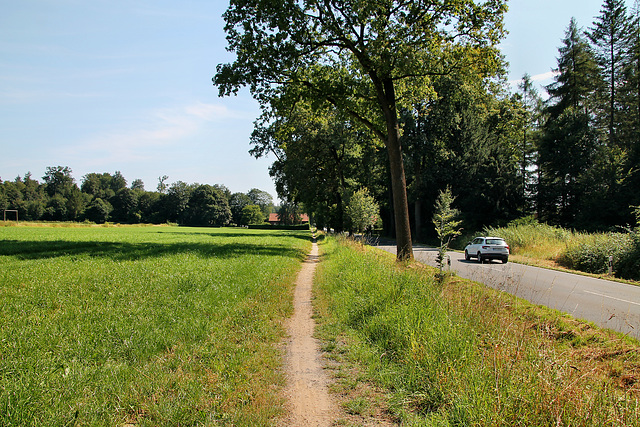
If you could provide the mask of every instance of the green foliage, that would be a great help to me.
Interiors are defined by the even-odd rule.
[[[284,336],[283,319],[291,313],[291,291],[301,262],[310,249],[309,231],[255,231],[244,229],[199,229],[166,227],[0,227],[0,342],[0,426],[35,425],[52,426],[73,425],[235,425],[268,426],[285,411],[280,392],[284,382],[278,345]]]
[[[86,210],[85,216],[88,220],[99,224],[104,223],[109,219],[109,215],[113,209],[109,203],[104,201],[100,198],[95,198]]]
[[[296,225],[300,224],[302,221],[302,219],[300,207],[297,203],[289,201],[284,201],[280,206],[278,213],[278,221],[285,226]]]
[[[162,193],[145,191],[141,180],[135,180],[131,187],[127,189],[127,181],[120,172],[110,173],[89,173],[84,176],[79,188],[75,183],[69,167],[48,167],[43,185],[32,178],[30,173],[25,174],[24,178],[18,177],[13,181],[0,181],[0,209],[11,209],[18,210],[20,220],[35,221],[41,220],[58,221],[90,221],[101,223],[107,221],[121,223],[175,223],[195,225],[227,225],[230,220],[229,200],[233,199],[232,195],[224,185],[217,184],[212,186],[186,183],[182,181],[166,184],[167,176],[162,177],[164,188]],[[262,213],[271,209],[271,195],[258,189],[253,189],[249,193],[259,202]],[[241,223],[242,207],[246,205],[236,206],[236,224]],[[241,193],[244,201],[251,201],[250,197]]]
[[[607,273],[609,264],[609,256],[613,257],[613,264],[617,265],[623,256],[629,251],[631,242],[628,234],[612,233],[596,235],[588,242],[582,243],[569,247],[561,256],[559,261],[570,268],[590,273],[599,274]]]
[[[272,210],[273,206],[273,199],[271,195],[264,191],[256,188],[253,188],[247,192],[247,196],[251,202],[251,204],[259,206],[264,216],[267,217]]]
[[[187,206],[184,213],[185,224],[189,225],[206,226],[223,226],[228,224],[231,219],[231,212],[229,208],[227,200],[221,192],[213,186],[204,184],[195,188],[190,196]]]
[[[379,183],[384,171],[382,166],[373,159],[376,149],[372,141],[372,136],[354,126],[348,119],[334,108],[312,110],[310,104],[298,102],[294,108],[289,109],[287,117],[273,122],[269,121],[268,128],[257,128],[251,137],[254,147],[251,151],[254,155],[259,156],[268,151],[275,152],[277,159],[270,168],[270,175],[274,178],[277,192],[284,199],[291,199],[304,204],[306,210],[314,215],[314,220],[319,227],[328,227],[341,232],[346,228],[345,211],[348,195],[361,186],[369,188],[375,196],[385,195],[385,187]]]
[[[242,215],[240,224],[245,225],[249,225],[260,224],[264,223],[265,217],[263,212],[259,205],[246,205],[242,210]]]
[[[630,241],[626,250],[622,253],[617,261],[614,265],[616,275],[623,278],[640,281],[640,227],[638,227],[630,234]]]
[[[444,191],[440,191],[435,207],[435,212],[432,221],[435,227],[436,233],[440,241],[438,255],[436,259],[437,264],[441,271],[442,271],[447,250],[452,239],[461,234],[459,227],[462,221],[457,219],[459,211],[451,206],[455,199],[452,194],[449,186]]]
[[[64,195],[70,187],[74,185],[74,180],[71,175],[72,171],[69,167],[56,166],[58,167],[46,167],[46,174],[42,177],[46,185],[46,191],[51,198],[55,195]]]
[[[232,222],[236,224],[241,224],[242,222],[243,209],[247,206],[252,204],[252,202],[248,195],[244,193],[233,193],[229,199],[229,204],[232,215]]]
[[[376,201],[369,193],[368,188],[361,188],[350,196],[349,202],[345,210],[346,217],[353,230],[360,233],[364,232],[371,228],[377,221],[379,214],[379,207]]]
[[[530,216],[526,218],[515,220],[506,227],[485,227],[482,232],[484,235],[500,237],[506,240],[510,247],[511,253],[517,254],[528,248],[553,246],[560,245],[563,249],[579,238],[584,234],[574,232],[556,226],[552,226],[534,221]]]

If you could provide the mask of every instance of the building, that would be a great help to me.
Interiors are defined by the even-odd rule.
[[[272,225],[282,225],[282,222],[279,220],[278,213],[273,213],[269,214],[268,222]],[[309,221],[309,216],[306,214],[300,214],[300,220],[296,223],[308,223]]]

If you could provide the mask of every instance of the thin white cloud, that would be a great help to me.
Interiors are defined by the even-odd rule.
[[[531,77],[532,81],[541,81],[548,80],[554,77],[559,74],[559,72],[553,71],[548,71],[550,72],[535,75]]]
[[[559,74],[557,71],[550,71],[548,72],[531,76],[530,77],[531,81],[536,82],[543,82],[551,79]],[[520,79],[514,80],[510,80],[508,83],[512,86],[516,86],[522,82],[522,78]]]
[[[248,113],[232,110],[223,105],[198,102],[189,105],[173,108],[161,109],[151,112],[146,119],[139,120],[140,126],[134,128],[114,129],[104,135],[90,139],[70,148],[68,154],[76,158],[86,158],[99,163],[149,161],[160,155],[166,155],[168,151],[182,147],[189,144],[190,139],[195,138],[213,123],[224,123],[227,127],[230,120],[242,120],[248,118]]]

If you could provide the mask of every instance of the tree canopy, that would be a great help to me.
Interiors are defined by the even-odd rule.
[[[501,0],[477,2],[470,0],[415,0],[411,1],[383,0],[374,2],[362,0],[303,1],[232,0],[225,16],[229,47],[238,56],[233,64],[220,64],[213,80],[222,95],[234,93],[242,86],[249,86],[253,95],[260,101],[265,111],[264,123],[283,114],[300,99],[308,100],[317,108],[330,104],[370,131],[387,147],[399,260],[412,257],[412,248],[405,175],[400,138],[398,108],[420,99],[436,96],[431,85],[431,78],[458,69],[464,69],[491,76],[502,66],[496,45],[503,35],[502,16],[506,9],[505,2]]]

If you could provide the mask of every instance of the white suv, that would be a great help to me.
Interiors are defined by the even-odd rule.
[[[496,237],[477,237],[465,247],[465,260],[469,261],[472,258],[477,258],[479,262],[489,261],[493,259],[500,259],[504,263],[508,263],[509,251],[509,247],[503,238]]]

